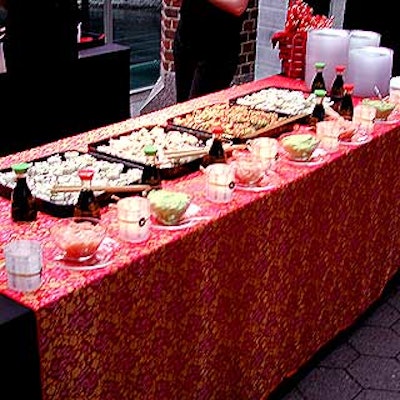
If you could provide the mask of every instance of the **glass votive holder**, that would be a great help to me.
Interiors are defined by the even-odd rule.
[[[206,177],[206,198],[212,202],[219,203],[227,203],[231,201],[233,194],[235,185],[234,166],[230,164],[220,163],[212,164],[206,167],[205,171]]]
[[[7,283],[9,288],[21,292],[33,291],[39,288],[41,284],[41,273],[43,264],[42,247],[40,241],[24,239],[20,239],[8,243],[4,246],[5,264],[7,275]]]
[[[316,137],[320,142],[320,146],[325,150],[329,152],[333,152],[338,150],[339,146],[339,125],[337,121],[333,120],[323,121],[317,122],[316,127]]]
[[[396,104],[400,104],[400,76],[395,76],[390,79],[389,96],[389,101],[394,103]]]
[[[360,123],[362,121],[374,121],[374,120],[376,116],[376,109],[369,105],[359,104],[354,107],[353,116],[352,120],[356,123]]]
[[[255,157],[259,159],[265,170],[272,169],[274,168],[277,158],[279,147],[277,139],[273,138],[265,137],[260,137],[247,141],[247,146],[249,150]]]
[[[129,197],[121,199],[117,202],[117,210],[119,233],[120,238],[126,242],[135,243],[139,243],[147,240],[150,232],[150,203],[148,198],[137,196]]]
[[[353,118],[352,120],[357,127],[358,127],[358,131],[363,133],[364,135],[372,132],[374,128],[374,122],[376,115],[376,109],[369,105],[358,104],[354,107]]]

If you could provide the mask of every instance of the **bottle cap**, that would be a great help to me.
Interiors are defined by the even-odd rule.
[[[320,97],[324,97],[326,94],[327,93],[326,90],[322,89],[316,89],[314,92],[315,96]]]
[[[325,62],[316,62],[315,64],[315,68],[319,69],[323,69],[325,66]]]
[[[213,125],[212,132],[213,134],[220,135],[224,133],[224,130],[222,126],[220,125],[215,125],[214,127]]]
[[[335,68],[337,73],[343,73],[345,71],[346,67],[345,65],[337,65]]]
[[[15,164],[11,166],[12,169],[15,173],[20,174],[26,173],[26,171],[30,168],[31,164],[29,163],[24,162],[22,163]]]
[[[354,89],[354,84],[350,83],[345,83],[343,87],[345,91],[351,91],[351,93]]]
[[[144,147],[144,151],[145,155],[152,155],[152,156],[157,154],[157,148],[155,146],[151,145],[147,145]]]
[[[94,175],[94,170],[92,169],[88,169],[88,168],[86,169],[81,169],[78,171],[78,175],[81,180],[90,180],[92,179]]]

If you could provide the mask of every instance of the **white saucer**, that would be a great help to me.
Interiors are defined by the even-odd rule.
[[[255,185],[245,185],[238,183],[235,184],[235,190],[245,191],[252,192],[259,192],[268,191],[276,187],[276,186],[277,185],[270,181],[277,178],[266,176],[259,182]]]
[[[362,144],[367,143],[372,140],[372,136],[367,134],[363,135],[356,134],[352,136],[351,140],[339,140],[339,144],[341,145],[348,146],[358,146]]]
[[[289,158],[286,152],[283,155],[282,160],[289,164],[297,166],[315,166],[320,165],[326,162],[327,158],[327,151],[321,148],[316,148],[318,149],[315,149],[311,156],[308,160],[297,160]]]
[[[57,255],[54,259],[56,261],[60,261],[63,268],[80,271],[92,270],[97,269],[103,268],[107,266],[112,262],[112,258],[115,252],[119,245],[118,242],[111,238],[106,237],[93,257],[84,261],[80,262],[76,260],[66,259],[64,254]]]
[[[155,220],[153,220],[150,226],[151,228],[159,230],[164,230],[175,231],[189,228],[197,224],[206,221],[208,221],[212,218],[209,216],[191,216],[193,217],[188,217],[183,219],[180,221],[175,225],[164,225],[159,223]]]

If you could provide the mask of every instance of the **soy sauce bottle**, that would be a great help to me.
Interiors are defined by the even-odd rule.
[[[221,125],[217,125],[212,128],[212,143],[210,148],[208,154],[203,157],[201,164],[204,169],[209,165],[216,163],[226,163],[226,156],[224,148],[223,149],[222,134],[225,132]]]
[[[315,65],[315,73],[311,86],[311,93],[314,93],[316,89],[317,90],[321,89],[326,91],[327,89],[323,73],[325,67],[325,63],[323,62],[317,62],[313,65]]]
[[[336,75],[331,87],[330,93],[330,97],[333,102],[332,108],[337,112],[338,112],[344,95],[344,80],[343,75],[346,67],[343,65],[338,65],[335,67],[336,73]]]
[[[353,94],[354,88],[354,84],[350,83],[346,83],[345,85],[344,83],[344,95],[340,106],[338,112],[344,119],[352,121],[354,111]]]
[[[316,97],[316,102],[311,115],[310,120],[310,124],[311,126],[315,126],[317,122],[323,121],[325,116],[325,111],[323,103],[323,101],[326,95],[326,90],[320,89],[316,89],[314,93]]]
[[[141,180],[141,184],[150,185],[154,189],[161,189],[162,180],[161,177],[161,173],[158,165],[157,154],[157,148],[152,145],[148,145],[144,147],[144,152],[146,159],[144,167],[142,171]]]
[[[74,206],[74,210],[73,215],[76,217],[84,217],[101,218],[101,211],[99,203],[91,187],[92,180],[94,175],[94,170],[88,168],[86,169],[82,169],[78,171],[78,175],[81,180],[81,188],[76,205]]]
[[[16,184],[11,195],[11,216],[13,221],[18,222],[24,221],[28,222],[36,220],[37,216],[37,209],[36,200],[32,193],[27,183],[26,174],[31,164],[25,163],[18,163],[20,164],[15,164],[11,167],[15,174]]]

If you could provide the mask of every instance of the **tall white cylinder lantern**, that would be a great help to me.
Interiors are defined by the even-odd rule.
[[[346,77],[346,81],[354,84],[354,90],[353,95],[361,97],[367,97],[376,96],[375,85],[379,90],[383,97],[389,94],[390,80],[392,74],[393,58],[393,50],[385,47],[366,46],[361,48],[354,49],[349,52],[349,62]]]
[[[358,48],[369,46],[373,46],[377,47],[380,46],[381,35],[378,32],[359,30],[350,30],[349,47],[349,52],[353,49]]]
[[[348,62],[349,42],[350,36],[348,30],[341,29],[322,28],[324,29],[314,29],[309,31],[307,40],[306,49],[305,82],[308,88],[311,88],[311,84],[315,73],[315,62],[325,62],[325,67],[323,73],[326,85],[330,87],[336,74],[335,67],[340,64],[347,67]]]

